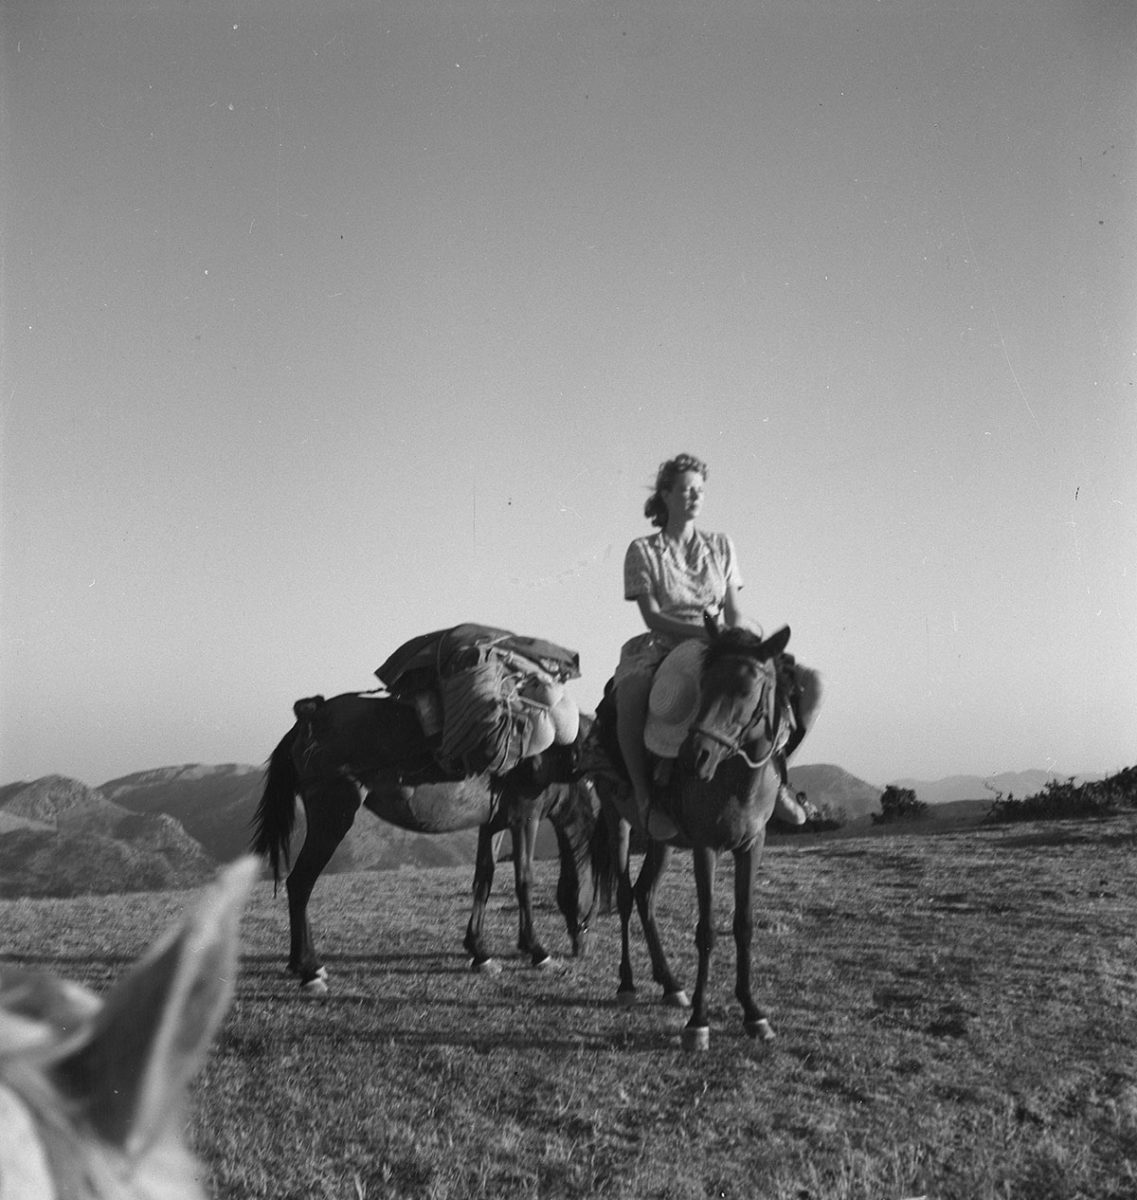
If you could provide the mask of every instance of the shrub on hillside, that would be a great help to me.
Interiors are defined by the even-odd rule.
[[[825,803],[815,804],[807,799],[804,792],[797,792],[797,799],[804,809],[807,817],[805,823],[799,826],[792,826],[779,822],[775,832],[793,835],[803,835],[834,831],[844,826],[848,818],[845,810],[841,807]]]
[[[927,811],[927,804],[918,800],[914,790],[888,785],[880,797],[881,813],[871,815],[873,824],[885,824],[922,817]]]
[[[1073,776],[1064,781],[1049,780],[1041,792],[1022,799],[1016,799],[1013,794],[998,793],[984,820],[990,823],[1005,823],[1028,820],[1100,817],[1110,816],[1127,808],[1137,807],[1137,766],[1126,769],[1104,780],[1077,785]]]

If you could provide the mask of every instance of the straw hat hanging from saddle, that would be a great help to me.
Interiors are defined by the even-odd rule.
[[[644,734],[645,745],[653,753],[665,758],[676,758],[698,713],[700,698],[700,682],[707,649],[707,644],[696,639],[686,639],[670,652],[658,668],[652,685]]]

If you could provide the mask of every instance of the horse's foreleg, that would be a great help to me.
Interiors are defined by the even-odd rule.
[[[494,878],[496,861],[504,831],[494,829],[487,823],[479,828],[475,868],[472,908],[463,944],[471,958],[471,969],[477,972],[495,973],[499,970],[484,938],[484,919]]]
[[[744,1028],[749,1035],[765,1042],[773,1041],[774,1035],[765,1012],[755,1003],[752,992],[753,902],[761,845],[747,850],[736,851],[734,855],[734,905],[733,931],[736,948],[736,996],[743,1010]]]
[[[518,949],[523,953],[528,953],[533,967],[543,967],[550,964],[551,956],[536,936],[532,916],[532,899],[536,843],[541,817],[533,815],[517,823],[513,826],[514,852],[513,856],[516,894],[518,903]]]
[[[690,1005],[686,993],[672,971],[662,943],[656,919],[656,899],[659,887],[670,860],[671,849],[667,844],[650,842],[634,890],[635,898],[652,966],[653,978],[663,989],[663,1002],[670,1007],[686,1008]]]
[[[361,799],[354,784],[343,778],[323,788],[306,791],[303,796],[307,825],[304,844],[286,881],[289,910],[291,940],[289,970],[298,975],[302,989],[312,994],[322,994],[326,989],[326,972],[316,952],[307,913],[307,907],[317,879],[352,826]]]
[[[693,852],[699,915],[696,933],[696,944],[698,952],[698,969],[691,1016],[683,1032],[682,1045],[687,1050],[705,1050],[709,1047],[708,988],[710,959],[716,940],[713,912],[713,895],[716,860],[715,852],[707,847],[696,847]]]

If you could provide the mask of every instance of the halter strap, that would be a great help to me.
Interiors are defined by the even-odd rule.
[[[740,732],[736,739],[730,739],[702,724],[692,726],[691,733],[698,734],[723,747],[729,752],[729,756],[739,756],[754,770],[760,769],[769,763],[776,750],[775,728],[777,708],[777,676],[775,671],[771,675],[762,700],[755,708],[754,714]],[[757,760],[751,758],[745,748],[746,735],[757,727],[764,717],[770,744],[769,750]],[[758,664],[765,669],[766,662]]]
[[[690,732],[698,734],[724,747],[730,752],[730,756],[739,756],[754,770],[760,769],[769,763],[775,751],[774,742],[771,741],[770,748],[765,754],[757,760],[750,757],[741,738],[737,739],[729,739],[715,731],[700,725],[695,725]],[[751,728],[754,722],[746,727]]]

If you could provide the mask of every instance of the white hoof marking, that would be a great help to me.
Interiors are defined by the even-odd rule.
[[[709,1028],[705,1027],[693,1028],[684,1028],[681,1035],[681,1044],[684,1051],[691,1052],[703,1052],[709,1050]]]

